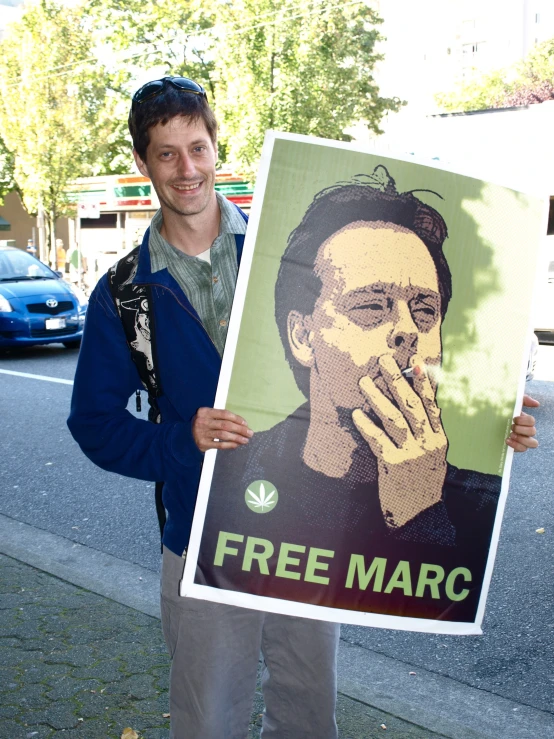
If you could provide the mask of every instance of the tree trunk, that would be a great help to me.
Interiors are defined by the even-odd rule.
[[[48,263],[48,248],[45,230],[45,222],[46,222],[44,210],[41,203],[38,208],[37,223],[39,242],[39,260],[46,264]]]
[[[54,208],[52,208],[50,214],[50,230],[51,248],[53,257],[53,261],[52,268],[57,271],[58,267],[57,255],[56,240],[56,213]]]
[[[57,270],[57,257],[55,241],[56,240],[55,231],[55,210],[52,208],[45,212],[45,220],[47,227],[47,255],[48,257],[47,262],[52,269]]]

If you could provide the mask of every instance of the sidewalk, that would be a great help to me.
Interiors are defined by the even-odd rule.
[[[0,554],[0,739],[45,739],[53,737],[68,739],[119,739],[125,727],[131,727],[143,739],[169,739],[168,682],[169,663],[158,620],[10,558]],[[337,714],[340,739],[443,739],[442,735],[427,730],[339,694]],[[258,739],[263,703],[259,690],[256,694],[248,739]]]

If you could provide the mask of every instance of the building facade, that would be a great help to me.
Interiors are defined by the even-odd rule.
[[[56,237],[63,240],[65,248],[70,252],[77,251],[80,278],[85,288],[91,289],[112,264],[142,242],[143,236],[159,206],[159,201],[149,179],[139,174],[101,176],[77,179],[69,188],[69,197],[74,204],[75,216],[68,218],[59,218],[56,224]],[[0,209],[0,241],[6,241],[22,249],[26,249],[29,238],[38,244],[37,221],[24,210],[17,192],[11,192],[6,196],[4,204]],[[222,170],[216,173],[215,188],[248,213],[250,208],[253,192],[251,185],[243,178],[229,171]]]
[[[411,0],[380,0],[380,13],[384,20],[382,32],[386,39],[381,48],[385,58],[375,75],[383,95],[396,96],[408,101],[410,110],[428,114],[439,112],[434,97],[437,93],[451,91],[461,82],[467,82],[476,76],[511,66],[524,58],[535,44],[554,37],[554,2],[550,0],[422,0],[416,4]]]

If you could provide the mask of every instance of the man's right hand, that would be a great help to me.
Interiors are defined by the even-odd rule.
[[[241,417],[229,411],[203,407],[198,410],[192,421],[192,432],[194,440],[200,451],[204,452],[210,449],[235,449],[240,446],[246,444],[253,435],[253,431],[249,429],[246,421]]]

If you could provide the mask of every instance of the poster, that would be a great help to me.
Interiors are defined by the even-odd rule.
[[[266,138],[240,272],[215,407],[229,409],[245,418],[255,435],[243,448],[206,454],[181,594],[251,608],[346,623],[441,633],[474,634],[480,631],[508,487],[512,451],[504,444],[516,406],[520,408],[530,335],[529,319],[542,237],[546,230],[546,199],[425,163],[360,151],[348,144],[269,132]]]

